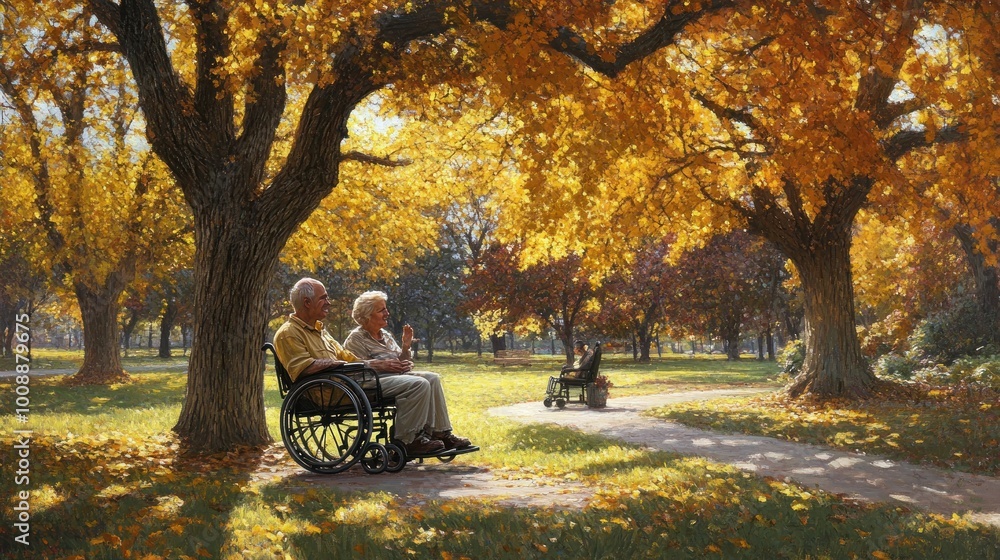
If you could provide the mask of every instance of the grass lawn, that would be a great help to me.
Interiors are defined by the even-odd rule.
[[[10,380],[0,381],[0,436],[8,450],[13,450],[12,429],[32,429],[30,484],[17,487],[11,461],[3,460],[0,495],[13,497],[18,490],[30,489],[30,549],[15,543],[12,523],[0,524],[0,552],[14,558],[445,558],[997,558],[1000,534],[962,519],[919,514],[900,507],[862,505],[784,483],[748,475],[726,465],[613,443],[602,438],[548,425],[527,426],[483,414],[487,407],[543,399],[547,377],[559,368],[559,358],[539,357],[534,366],[499,368],[471,355],[438,354],[432,369],[443,373],[455,429],[481,446],[483,451],[461,457],[461,463],[488,467],[502,477],[575,480],[595,487],[598,496],[588,509],[571,511],[502,507],[490,501],[467,499],[406,507],[384,492],[345,494],[326,488],[303,488],[280,482],[258,482],[252,474],[270,460],[293,465],[280,447],[206,458],[182,458],[169,431],[179,413],[186,377],[177,371],[138,372],[132,385],[63,388],[55,377],[32,378],[30,424],[17,426],[9,412],[15,394]],[[670,357],[640,366],[623,357],[606,356],[601,368],[615,382],[611,397],[724,386],[775,386],[776,366],[748,361],[734,365],[711,357]],[[276,440],[280,401],[271,371],[265,376],[268,423]],[[3,519],[13,519],[15,501],[3,501]]]
[[[83,364],[83,350],[70,350],[41,347],[32,349],[31,364],[31,370],[71,369],[78,368]],[[174,366],[186,364],[188,359],[181,349],[172,349],[172,358],[158,358],[158,349],[139,348],[130,350],[122,358],[123,367],[127,370],[131,367],[141,366],[141,367],[169,365]],[[25,363],[23,362],[15,362],[16,358],[12,357],[0,357],[0,371],[14,371],[16,363]]]

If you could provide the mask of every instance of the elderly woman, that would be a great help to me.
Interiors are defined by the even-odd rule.
[[[410,446],[423,449],[434,447],[439,451],[468,448],[471,440],[453,434],[440,377],[436,372],[412,371],[413,364],[410,349],[413,338],[413,328],[404,324],[401,347],[387,329],[389,314],[387,307],[387,295],[380,291],[367,291],[355,299],[351,316],[359,326],[352,331],[344,341],[345,348],[362,359],[371,360],[370,365],[382,374],[380,380],[385,395],[395,397],[397,405],[397,414],[395,424],[395,437],[407,444],[407,454],[411,454]],[[431,450],[421,454],[435,452]]]

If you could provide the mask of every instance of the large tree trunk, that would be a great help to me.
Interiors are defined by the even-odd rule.
[[[426,361],[429,363],[433,363],[433,358],[435,339],[434,335],[432,330],[428,329],[426,337],[427,338],[426,345],[426,349],[427,357]]]
[[[125,325],[122,328],[122,332],[121,337],[123,346],[126,351],[131,348],[131,339],[140,318],[140,315],[139,311],[135,309],[131,309],[129,313],[129,318]]]
[[[863,357],[856,330],[852,275],[850,261],[850,228],[844,228],[843,232],[824,246],[822,251],[810,252],[806,258],[792,258],[801,276],[804,295],[804,340],[806,353],[802,371],[788,388],[789,395],[796,396],[806,392],[823,398],[836,397],[862,398],[870,395],[877,381]]]
[[[66,379],[66,383],[73,385],[83,385],[106,384],[127,382],[131,379],[122,367],[119,351],[118,301],[124,289],[124,285],[95,289],[81,281],[74,281],[74,287],[82,318],[85,338],[84,363],[77,373]]]
[[[16,329],[16,322],[17,306],[5,301],[0,302],[0,332],[3,336],[2,350],[0,350],[0,355],[8,357],[13,356],[13,341]]]
[[[726,326],[722,334],[727,356],[727,360],[734,361],[740,360],[740,335],[739,322],[730,320]]]
[[[566,365],[572,366],[575,360],[574,345],[574,327],[572,322],[563,312],[563,319],[561,324],[556,327],[556,332],[558,332],[563,345],[566,358]],[[555,322],[550,320],[550,326],[554,326]]]
[[[161,319],[159,348],[158,357],[163,358],[171,358],[170,340],[170,336],[178,310],[176,302],[172,297],[168,297],[166,308]]]
[[[638,361],[642,363],[647,363],[651,361],[650,356],[650,348],[652,341],[649,325],[645,320],[638,323],[636,331],[639,348],[639,352]]]
[[[183,439],[189,450],[198,452],[228,450],[240,445],[256,446],[271,443],[264,413],[263,363],[260,345],[265,341],[267,317],[266,300],[269,281],[277,264],[278,255],[286,237],[268,231],[262,221],[248,217],[242,225],[227,216],[209,216],[199,219],[196,215],[195,224],[196,234],[194,320],[194,330],[185,400],[174,431]]]
[[[965,225],[958,225],[952,229],[959,240],[965,254],[967,263],[974,279],[976,287],[976,299],[987,323],[986,331],[990,334],[992,343],[1000,346],[1000,277],[997,267],[988,264],[984,255],[977,247],[972,228]]]
[[[507,350],[506,335],[499,335],[491,334],[490,339],[492,347],[492,350],[494,354],[499,350]]]

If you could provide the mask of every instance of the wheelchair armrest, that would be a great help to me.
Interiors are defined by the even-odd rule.
[[[360,371],[366,369],[365,363],[361,362],[350,362],[337,367],[338,368],[331,368],[338,373],[342,373],[355,372]]]
[[[350,362],[337,366],[323,369],[315,374],[342,374],[352,378],[364,388],[365,383],[370,380],[374,380],[374,387],[368,387],[375,391],[375,399],[381,401],[382,399],[382,391],[380,379],[381,375],[377,370],[366,366],[365,362]]]

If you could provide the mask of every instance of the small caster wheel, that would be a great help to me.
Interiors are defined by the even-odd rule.
[[[361,459],[361,465],[365,472],[369,474],[379,474],[386,471],[388,463],[388,451],[384,445],[377,443],[369,443],[365,448],[364,452]]]
[[[565,408],[567,402],[563,399],[557,399],[556,402],[557,407],[561,409]]]
[[[545,398],[543,402],[544,406],[547,408],[551,407],[552,405],[552,399],[550,398]]]

